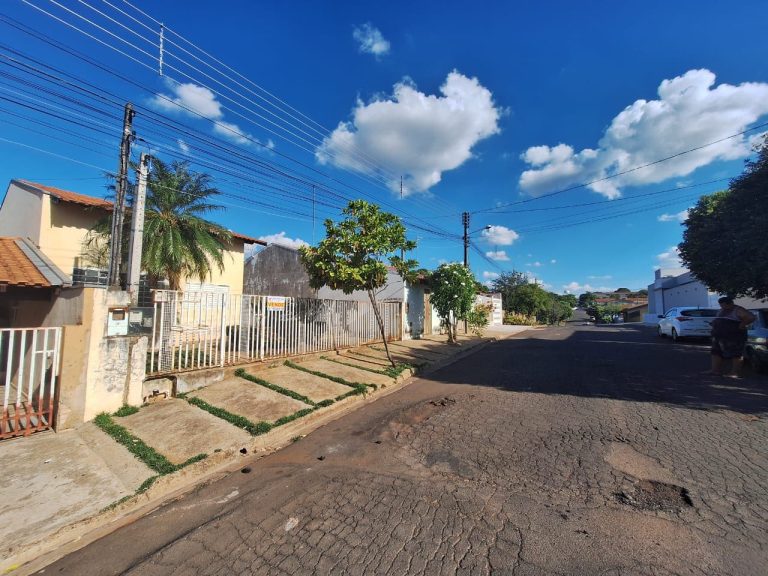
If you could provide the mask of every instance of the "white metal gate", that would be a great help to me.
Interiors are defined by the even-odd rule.
[[[180,292],[157,290],[155,294],[152,346],[148,373],[155,373],[229,365],[268,358],[311,353],[371,343],[381,339],[373,308],[369,302],[337,300],[303,299],[271,296],[237,295],[209,292]],[[384,323],[387,340],[400,339],[401,320],[401,302],[384,302],[378,304]]]
[[[3,401],[0,423],[0,439],[28,434],[53,427],[54,422],[56,385],[58,376],[62,328],[58,327],[49,328],[30,328],[0,329],[0,395]]]

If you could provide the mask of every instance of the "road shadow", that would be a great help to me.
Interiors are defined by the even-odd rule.
[[[495,342],[467,358],[428,375],[423,378],[448,383],[494,387],[499,389],[547,394],[558,394],[642,402],[654,402],[700,409],[726,409],[749,414],[768,412],[768,377],[747,372],[745,378],[738,380],[704,374],[710,364],[709,343],[704,340],[673,343],[669,339],[657,337],[655,328],[639,325],[625,324],[600,326],[565,326],[527,332],[519,337]]]

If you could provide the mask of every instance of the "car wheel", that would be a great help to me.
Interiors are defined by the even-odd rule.
[[[657,333],[659,337],[665,337],[665,334],[664,334],[662,329],[661,326],[658,326],[657,329]]]
[[[680,338],[675,328],[672,328],[671,333],[671,335],[673,342],[677,342],[681,339]]]

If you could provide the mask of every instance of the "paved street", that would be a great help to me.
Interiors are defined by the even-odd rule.
[[[166,506],[44,569],[44,574],[157,576],[164,575],[430,574],[609,575],[655,574],[765,574],[768,561],[768,380],[765,376],[738,381],[701,375],[710,360],[702,343],[674,344],[656,337],[653,329],[630,326],[600,327],[574,326],[539,330],[493,344],[303,438],[281,452],[253,463],[244,457],[244,469]]]

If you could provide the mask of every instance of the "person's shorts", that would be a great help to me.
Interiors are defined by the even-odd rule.
[[[719,356],[725,359],[741,358],[743,355],[746,341],[743,339],[716,338],[712,337],[711,353],[712,355]]]

